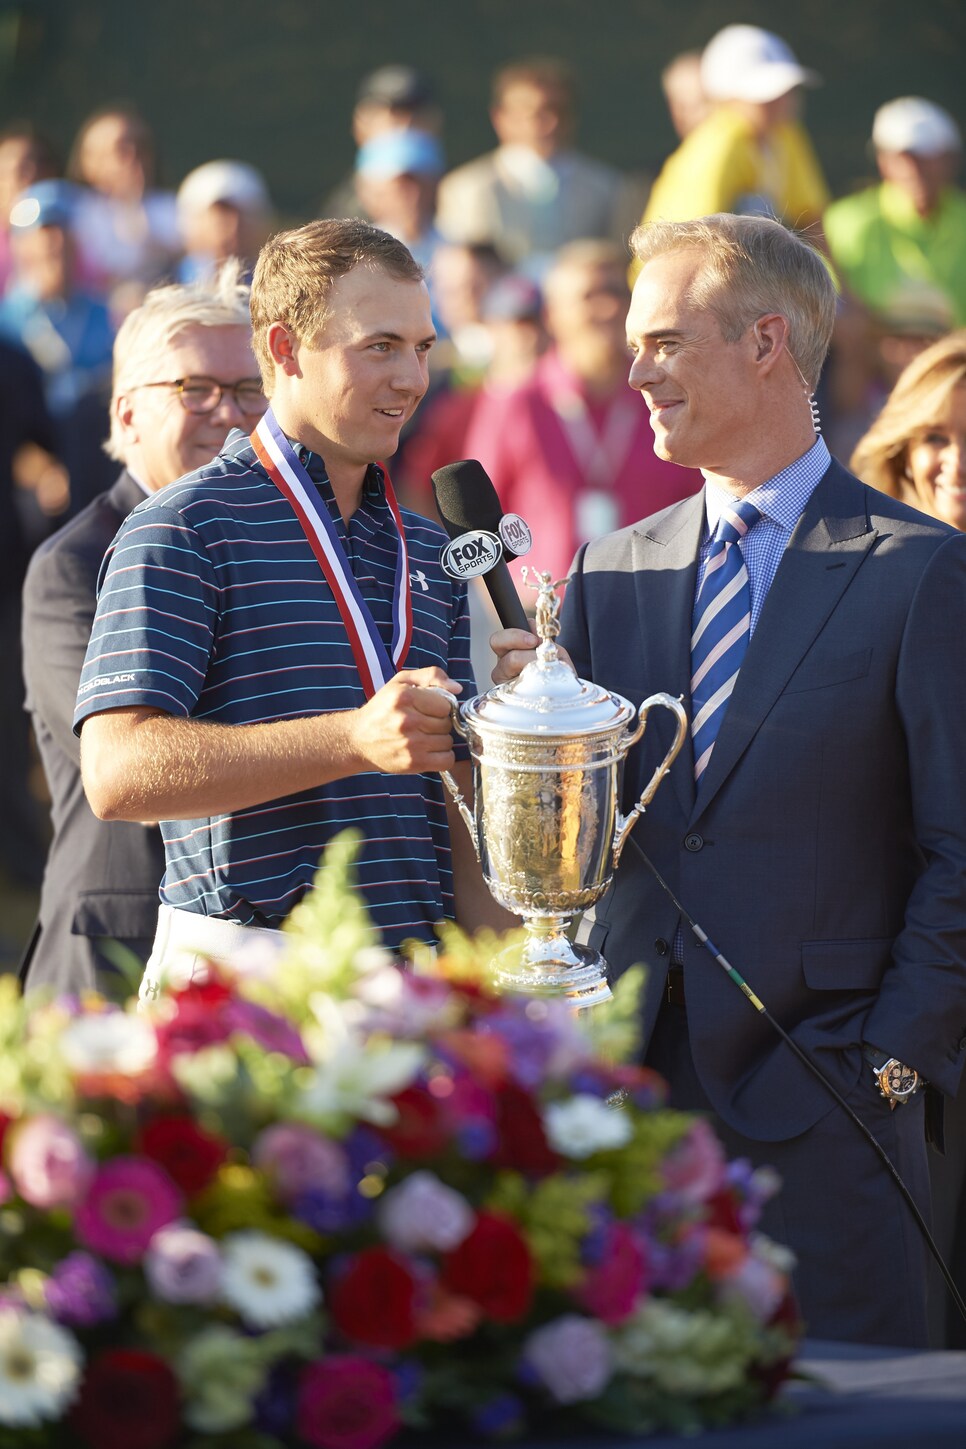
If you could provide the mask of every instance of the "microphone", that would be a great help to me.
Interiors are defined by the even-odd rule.
[[[444,553],[444,567],[454,577],[482,576],[503,627],[533,631],[502,555],[506,552],[516,557],[500,528],[503,512],[495,487],[478,460],[459,460],[436,470],[431,479],[438,512],[452,543]],[[455,573],[447,564],[445,556],[450,551],[476,559],[476,564],[466,564]],[[463,549],[454,549],[454,545],[466,541]]]

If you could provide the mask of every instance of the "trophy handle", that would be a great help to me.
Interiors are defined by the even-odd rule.
[[[627,742],[627,749],[637,742],[643,734],[650,708],[655,705],[660,705],[671,710],[677,721],[675,737],[664,759],[656,769],[633,809],[624,817],[618,810],[613,841],[613,867],[617,866],[627,838],[638,818],[653,798],[659,785],[677,756],[683,744],[688,728],[688,720],[680,698],[676,699],[665,693],[657,693],[644,701],[638,711],[639,725]]]
[[[480,857],[480,848],[477,838],[475,821],[472,809],[467,803],[453,775],[448,771],[443,770],[440,774],[446,788],[449,792],[469,833],[478,861]],[[452,728],[463,738],[467,738],[467,732],[462,722],[457,699],[445,689],[430,686],[446,698],[449,702]]]

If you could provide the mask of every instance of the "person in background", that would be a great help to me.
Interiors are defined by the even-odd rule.
[[[114,324],[108,305],[85,288],[80,281],[75,233],[77,189],[66,181],[42,180],[18,198],[10,214],[14,275],[6,296],[0,302],[0,334],[26,350],[37,364],[43,376],[47,407],[56,429],[56,452],[67,469],[70,482],[69,508],[75,510],[110,482],[111,471],[101,448],[106,437]]]
[[[508,274],[496,248],[490,243],[442,244],[436,249],[433,260],[432,285],[436,315],[442,332],[433,356],[433,373],[445,368],[450,378],[468,386],[482,380],[493,357],[493,340],[483,316],[487,298],[500,279]]]
[[[966,531],[966,331],[961,328],[921,352],[902,373],[877,419],[857,446],[851,460],[852,470],[867,483],[960,531]],[[934,1237],[947,1264],[953,1267],[959,1290],[966,1297],[966,1088],[961,1088],[956,1099],[944,1103],[943,1152],[930,1153]],[[932,1347],[966,1348],[966,1328],[934,1274],[931,1311]]]
[[[700,77],[704,93],[712,107],[707,117],[688,133],[663,167],[648,198],[643,220],[683,220],[721,212],[770,215],[819,240],[822,216],[831,197],[819,163],[799,116],[801,89],[819,83],[816,74],[802,66],[782,38],[753,25],[729,25],[714,36],[702,53]]]
[[[784,1188],[765,1208],[761,1228],[796,1254],[793,1282],[809,1332],[817,1338],[926,1348],[926,1245],[887,1168],[844,1110],[713,957],[719,950],[882,1146],[927,1221],[930,1213],[924,1082],[955,1098],[966,1059],[966,777],[962,767],[966,677],[966,536],[862,483],[831,458],[810,406],[833,326],[837,295],[824,257],[801,237],[770,218],[718,215],[682,223],[652,223],[631,238],[641,266],[627,319],[631,382],[647,404],[656,451],[705,473],[704,491],[580,551],[564,603],[560,641],[580,675],[637,703],[657,689],[683,698],[691,726],[680,753],[626,846],[609,892],[584,919],[579,931],[618,971],[639,962],[646,968],[641,1017],[644,1062],[668,1080],[672,1107],[709,1114],[729,1154],[777,1170]],[[635,799],[669,745],[670,724],[662,724],[625,763],[624,808]],[[505,631],[493,640],[504,679],[526,665],[537,640],[524,631]],[[678,901],[716,941],[710,952],[681,913]]]
[[[137,110],[125,105],[100,108],[84,121],[76,138],[67,166],[67,177],[85,188],[78,205],[76,223],[77,240],[85,276],[106,294],[115,298],[114,304],[121,315],[143,295],[144,288],[166,274],[180,249],[174,195],[155,186],[156,154],[151,128]]]
[[[239,283],[239,262],[230,262],[208,283],[156,288],[124,321],[116,339],[108,453],[123,467],[114,484],[33,553],[23,591],[23,652],[26,701],[49,790],[52,828],[36,927],[20,971],[25,988],[54,987],[58,993],[97,989],[113,997],[124,993],[126,983],[111,954],[119,944],[144,966],[156,927],[165,850],[156,825],[96,819],[85,798],[80,773],[79,745],[71,727],[79,680],[95,611],[97,580],[103,558],[124,518],[139,502],[215,457],[232,427],[253,427],[267,405],[252,350],[247,288]]]
[[[825,214],[825,231],[832,259],[851,291],[875,314],[888,311],[898,293],[911,282],[938,287],[947,295],[957,327],[966,325],[966,194],[955,183],[962,150],[961,130],[945,109],[921,97],[901,97],[878,108],[873,121],[872,140],[881,183],[831,203]]]
[[[443,235],[454,242],[493,242],[506,262],[539,278],[557,248],[578,238],[597,237],[622,241],[641,206],[635,187],[611,167],[572,149],[576,118],[576,82],[570,67],[555,58],[516,61],[500,69],[494,76],[490,117],[499,142],[498,148],[448,173],[440,185],[437,223]]]
[[[427,75],[407,65],[392,64],[376,69],[365,76],[359,86],[351,121],[351,134],[357,150],[379,136],[391,131],[416,129],[438,137],[442,129],[442,115],[436,100],[434,85]],[[336,186],[320,207],[320,215],[327,217],[367,217],[356,187],[356,176],[354,172]]]
[[[229,953],[259,930],[274,932],[312,885],[326,844],[350,823],[363,835],[356,870],[360,890],[389,950],[411,941],[435,945],[437,922],[451,916],[468,928],[510,922],[488,893],[466,829],[437,772],[454,768],[463,790],[471,788],[465,750],[451,738],[451,694],[471,690],[465,587],[442,570],[443,529],[398,507],[383,459],[393,456],[401,428],[425,395],[434,330],[422,272],[401,242],[364,222],[316,221],[272,238],[260,254],[252,284],[253,343],[270,404],[253,437],[235,430],[216,460],[142,503],[121,528],[105,567],[75,714],[85,791],[99,819],[162,820],[167,864],[155,946],[142,987],[152,997],[173,968],[183,980],[211,954]]]
[[[215,160],[203,164],[187,174],[177,192],[178,222],[185,254],[176,268],[178,281],[209,281],[230,258],[241,260],[244,276],[249,279],[259,251],[273,228],[275,213],[266,180],[256,168],[244,162],[232,160]]]
[[[444,169],[443,151],[438,139],[430,133],[409,128],[382,132],[363,144],[357,154],[355,170],[357,194],[368,218],[373,224],[403,242],[426,274],[436,315],[432,267],[437,248],[442,244],[442,238],[434,223],[438,183]]]
[[[491,388],[475,409],[465,440],[466,456],[478,458],[491,477],[505,511],[521,514],[533,532],[533,564],[563,578],[579,546],[698,490],[701,476],[654,456],[646,412],[627,384],[627,354],[624,325],[629,299],[624,251],[609,241],[577,241],[561,249],[544,281],[545,321],[551,344],[530,380],[511,390]]]
[[[710,113],[711,106],[704,89],[701,72],[701,51],[687,51],[679,54],[672,59],[661,73],[661,84],[671,121],[680,140],[684,140]]]
[[[14,122],[0,131],[0,296],[5,291],[10,279],[12,264],[10,240],[9,216],[17,197],[37,181],[51,179],[58,175],[60,167],[50,143],[31,122]]]

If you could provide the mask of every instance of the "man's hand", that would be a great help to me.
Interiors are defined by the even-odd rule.
[[[502,629],[490,636],[490,647],[498,659],[491,676],[493,684],[500,684],[516,678],[527,665],[536,658],[536,649],[540,642],[539,637],[532,633],[517,629]],[[558,653],[567,664],[573,667],[566,650],[557,645]]]
[[[349,731],[352,749],[362,762],[362,768],[402,774],[450,770],[455,762],[451,729],[451,708],[442,691],[452,694],[462,693],[462,685],[451,680],[438,666],[401,671],[377,691],[365,705],[352,713]]]

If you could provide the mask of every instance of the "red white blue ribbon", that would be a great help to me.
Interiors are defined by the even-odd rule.
[[[293,508],[337,603],[367,699],[392,678],[407,656],[412,636],[412,614],[408,554],[400,510],[385,466],[380,464],[384,477],[386,498],[397,529],[397,550],[394,589],[392,658],[387,651],[371,613],[360,592],[327,507],[269,408],[250,437],[251,443],[266,472]]]

